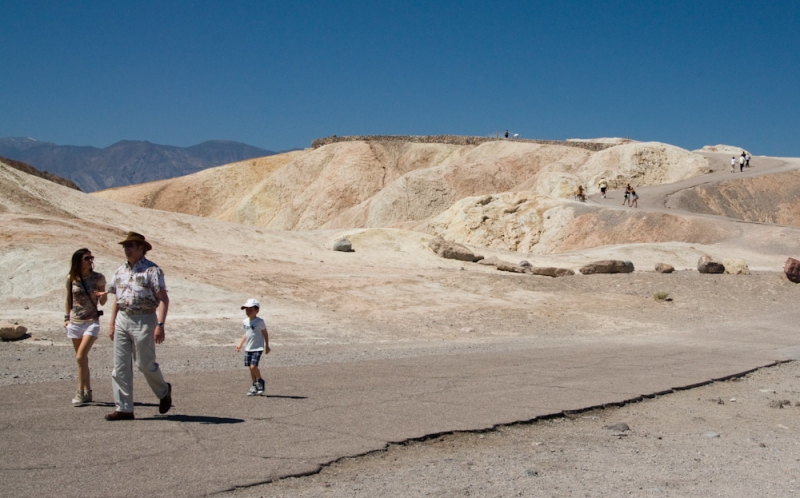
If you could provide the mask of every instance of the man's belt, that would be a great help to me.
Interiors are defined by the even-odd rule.
[[[147,310],[119,310],[123,313],[129,316],[134,316],[147,315],[154,314],[156,313],[156,309],[149,309]]]

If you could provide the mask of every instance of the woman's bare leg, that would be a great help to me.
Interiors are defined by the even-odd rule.
[[[73,345],[76,352],[76,359],[78,366],[78,390],[88,391],[91,390],[91,382],[88,355],[96,339],[96,338],[90,335],[85,335],[80,339],[72,339]]]

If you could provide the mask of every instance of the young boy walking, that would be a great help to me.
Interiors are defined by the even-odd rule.
[[[236,352],[240,351],[243,345],[245,346],[245,356],[244,365],[250,368],[252,384],[247,396],[263,395],[265,388],[265,384],[258,367],[261,355],[270,353],[268,331],[264,321],[257,316],[260,308],[259,302],[251,298],[240,308],[246,312],[247,318],[243,319],[242,326],[244,333],[239,343],[236,347]]]

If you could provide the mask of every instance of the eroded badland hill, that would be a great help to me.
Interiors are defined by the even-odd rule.
[[[694,269],[700,255],[743,259],[753,271],[779,272],[787,256],[800,254],[795,197],[799,160],[756,157],[749,172],[730,174],[724,153],[691,152],[662,143],[621,143],[599,151],[559,145],[498,141],[472,145],[364,141],[339,143],[222,166],[179,178],[84,195],[0,165],[0,214],[3,224],[1,269],[8,278],[0,282],[3,317],[36,323],[55,334],[51,318],[62,312],[62,280],[71,252],[84,245],[94,250],[99,271],[110,275],[123,258],[117,243],[129,229],[145,234],[155,247],[150,256],[166,270],[173,299],[170,317],[200,326],[200,334],[175,333],[190,343],[228,341],[221,318],[236,317],[238,302],[255,295],[270,303],[270,317],[283,328],[283,341],[353,341],[422,339],[456,335],[463,327],[481,331],[476,336],[531,334],[529,318],[555,326],[568,315],[587,328],[595,320],[594,303],[603,302],[602,309],[628,309],[647,322],[657,284],[634,299],[627,291],[596,288],[580,275],[559,280],[502,273],[491,267],[438,258],[426,245],[434,234],[469,245],[476,253],[512,262],[525,259],[536,265],[576,269],[590,261],[607,258],[630,260],[644,279],[660,261],[682,269]],[[622,206],[621,185],[632,183],[641,197],[639,208]],[[331,243],[344,236],[353,242],[355,253],[331,252]],[[573,191],[581,183],[591,194],[587,203],[574,200]],[[606,199],[598,195],[597,183],[603,175],[612,187]],[[431,315],[452,324],[444,329],[430,327]],[[553,298],[566,291],[571,299]]]

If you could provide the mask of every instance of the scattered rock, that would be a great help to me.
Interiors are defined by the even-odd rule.
[[[498,261],[495,266],[498,270],[519,273],[526,273],[526,268],[522,266],[507,262],[503,261]]]
[[[345,237],[334,242],[333,247],[333,251],[348,252],[353,252],[351,241]]]
[[[454,259],[462,261],[475,262],[479,261],[484,258],[482,256],[476,255],[464,245],[449,241],[446,240],[440,236],[432,238],[429,243],[429,247],[440,256],[446,259]]]
[[[494,266],[499,261],[497,257],[495,256],[490,256],[490,257],[479,260],[478,263],[484,265],[490,266]]]
[[[630,430],[629,426],[625,423],[618,423],[616,424],[608,425],[604,426],[604,429],[606,429],[618,432],[623,432],[628,431]]]
[[[7,341],[18,340],[26,336],[27,332],[27,328],[18,324],[9,322],[0,322],[0,339]]]
[[[711,401],[721,405],[724,405],[724,402],[721,397],[719,397],[711,399]]]
[[[530,468],[526,470],[526,475],[530,477],[538,476],[538,471],[534,468]]]
[[[524,260],[520,262],[519,265],[520,266],[524,268],[532,268],[532,267],[531,263],[526,260]]]
[[[786,262],[784,268],[784,272],[788,279],[792,282],[796,283],[800,283],[800,261],[793,258],[789,257]]]
[[[551,267],[532,267],[528,270],[531,274],[536,275],[552,277],[557,277],[573,275],[576,273],[570,269]]]
[[[725,272],[725,268],[723,264],[718,262],[713,261],[713,260],[710,256],[704,255],[699,259],[697,268],[700,273],[713,274],[720,274]]]
[[[723,264],[725,273],[729,274],[733,274],[750,275],[749,268],[745,261],[740,259],[725,259],[722,264]]]
[[[599,273],[630,273],[634,271],[634,267],[633,263],[629,261],[613,260],[603,260],[594,262],[588,264],[579,269],[580,273],[585,275]]]
[[[674,267],[668,264],[662,263],[658,263],[655,267],[655,271],[661,273],[671,273],[675,270]]]
[[[708,431],[703,434],[703,436],[711,438],[719,438],[720,436],[720,434],[712,431]]]
[[[783,406],[788,406],[792,405],[790,400],[774,400],[769,403],[769,407],[772,408],[776,408],[781,409],[785,407]]]

